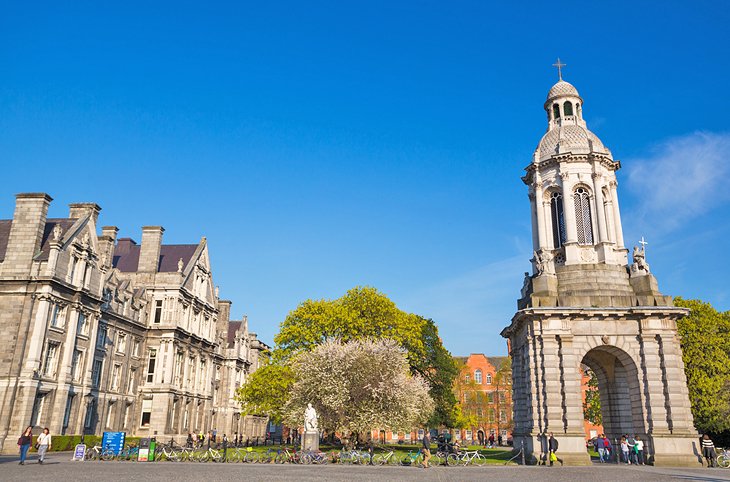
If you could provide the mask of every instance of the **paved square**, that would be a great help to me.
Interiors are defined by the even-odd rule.
[[[23,466],[19,466],[16,458],[5,456],[0,457],[0,480],[7,480],[28,482],[37,481],[119,481],[136,480],[169,482],[174,481],[229,481],[240,480],[271,481],[433,481],[499,480],[514,481],[534,480],[563,482],[597,480],[646,481],[690,480],[707,481],[730,481],[730,469],[678,469],[605,465],[589,467],[538,467],[534,466],[438,467],[423,469],[412,467],[384,467],[333,465],[320,466],[194,463],[81,462],[71,462],[69,453],[51,454],[45,465],[38,465],[35,456]]]

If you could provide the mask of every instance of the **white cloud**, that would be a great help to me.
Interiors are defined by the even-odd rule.
[[[689,217],[700,215],[730,200],[730,190],[727,186],[726,180],[730,170],[730,133],[719,134],[703,132],[695,133],[671,139],[657,146],[651,156],[627,161],[629,172],[628,185],[639,200],[638,214],[643,221],[648,220],[666,230],[674,229]]]

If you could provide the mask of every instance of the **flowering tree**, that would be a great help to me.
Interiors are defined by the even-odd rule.
[[[312,350],[300,353],[291,362],[296,381],[291,388],[290,396],[284,408],[284,421],[293,426],[302,425],[306,403],[312,403],[318,413],[320,427],[326,430],[358,435],[376,427],[395,431],[408,429],[426,422],[434,410],[434,403],[430,396],[428,383],[419,375],[412,375],[405,351],[395,341],[388,339],[367,339],[344,342],[329,339]]]

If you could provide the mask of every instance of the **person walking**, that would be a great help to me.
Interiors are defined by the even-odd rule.
[[[222,437],[222,442],[223,458],[223,462],[227,462],[227,456],[228,442],[226,434],[224,433]]]
[[[38,454],[39,456],[38,463],[43,464],[45,460],[45,456],[47,451],[51,449],[51,438],[48,427],[44,428],[42,433],[38,436],[37,441]]]
[[[422,452],[424,457],[423,460],[423,464],[422,464],[424,468],[429,468],[429,461],[431,457],[430,448],[430,443],[431,439],[430,432],[427,430],[424,435],[422,441]]]
[[[606,437],[604,433],[605,451],[605,462],[607,463],[611,463],[613,458],[613,454],[614,448],[612,444],[611,443],[610,438]]]
[[[594,446],[599,456],[599,462],[604,464],[605,450],[606,452],[605,440],[603,437],[603,433],[596,438],[594,442]]]
[[[626,436],[622,436],[620,444],[622,454],[622,458],[624,463],[628,464],[630,463],[629,458],[629,449],[628,442]]]
[[[715,449],[714,444],[707,434],[704,434],[701,439],[702,452],[707,462],[707,468],[715,467],[716,459],[716,453]]]
[[[548,442],[549,456],[550,466],[553,466],[554,461],[559,461],[562,467],[563,461],[557,455],[559,444],[557,439],[555,439],[552,432],[550,432]]]
[[[629,449],[629,464],[637,464],[636,443],[634,436],[631,436],[627,435],[627,441]]]
[[[32,426],[28,426],[21,435],[18,440],[18,444],[20,452],[20,460],[19,465],[25,465],[25,461],[27,457],[28,449],[29,451],[32,441]]]

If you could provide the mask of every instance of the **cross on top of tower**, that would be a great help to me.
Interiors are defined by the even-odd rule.
[[[645,246],[650,243],[645,241],[644,237],[642,236],[641,240],[639,242],[642,246],[642,250],[645,250]]]
[[[558,69],[559,79],[560,80],[562,81],[562,67],[568,66],[566,65],[568,64],[561,63],[560,59],[558,56],[556,64],[551,64]]]

